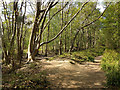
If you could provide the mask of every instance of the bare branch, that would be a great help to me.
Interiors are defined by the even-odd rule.
[[[49,43],[53,41],[61,34],[62,34],[62,33],[65,29],[74,19],[81,11],[84,7],[89,1],[88,1],[84,3],[80,9],[79,11],[78,9],[78,11],[71,19],[63,28],[64,29],[61,29],[59,33],[57,35],[47,42],[45,42],[41,43],[39,47],[38,48],[43,45]]]
[[[77,31],[74,38],[73,37],[73,42],[71,47],[70,50],[70,52],[73,48],[74,44],[74,42],[80,30],[83,29],[84,31],[84,28],[90,25],[95,22],[100,18],[102,17],[100,16],[104,16],[103,15],[111,3],[109,3],[109,4],[104,11],[98,18],[91,22],[85,25],[78,29],[77,30]],[[82,24],[84,23],[86,19],[85,19]],[[89,14],[87,18],[91,15]]]
[[[50,22],[54,16],[62,10],[67,6],[69,2],[67,2],[64,7],[59,10],[55,13],[53,15],[47,22],[43,29],[44,30]]]
[[[103,15],[111,3],[112,2],[110,2],[104,11],[98,18],[91,22],[87,24],[80,28],[80,29],[88,26],[92,24],[97,21],[97,20],[101,18],[102,15],[103,17]]]

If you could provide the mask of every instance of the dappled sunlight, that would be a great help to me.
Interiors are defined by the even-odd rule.
[[[2,83],[2,88],[28,88],[32,89],[47,88],[93,88],[108,88],[112,86],[120,86],[120,25],[120,2],[111,2],[105,3],[104,0],[87,0],[83,3],[82,0],[75,0],[76,2],[73,3],[74,0],[58,0],[41,0],[36,0],[34,3],[30,0],[13,0],[13,2],[9,2],[12,0],[1,0],[0,3],[0,49],[0,58],[1,70],[0,79],[0,85]]]
[[[105,78],[104,73],[102,70],[101,72],[100,63],[90,62],[84,62],[84,64],[79,64],[74,62],[74,64],[69,63],[74,61],[71,60],[69,59],[64,60],[60,59],[55,59],[57,60],[47,61],[43,60],[41,64],[43,66],[42,70],[46,70],[47,72],[47,76],[48,80],[52,83],[51,87],[68,88],[79,88],[77,87],[84,88],[102,88],[105,86],[103,85],[105,82]]]

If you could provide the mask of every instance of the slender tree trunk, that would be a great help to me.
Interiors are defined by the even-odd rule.
[[[80,44],[81,38],[81,34],[79,32],[77,43],[77,51],[81,50],[80,49]]]
[[[47,37],[46,41],[50,40],[49,39],[49,35],[50,27],[50,21],[48,25]],[[48,44],[46,44],[45,56],[49,55],[48,54]],[[48,18],[50,19],[50,10],[49,13],[48,17],[49,16]]]
[[[70,23],[70,47],[69,52],[73,51],[71,49],[73,45],[71,44],[73,44],[72,37],[72,23]],[[71,12],[71,8],[72,8],[70,5],[70,10]],[[71,18],[73,16],[71,15],[70,15]],[[70,13],[72,14],[72,12]]]
[[[43,51],[44,47],[42,44],[42,55],[44,52]],[[44,35],[42,33],[42,42],[43,40]]]
[[[59,46],[59,55],[62,55],[62,34],[60,35]],[[61,12],[61,30],[63,27],[63,9]],[[62,9],[63,7],[63,1],[65,0],[62,0],[61,7]]]
[[[23,36],[23,30],[25,22],[24,22],[26,11],[26,1],[25,3],[25,10],[23,15],[21,28],[20,37],[20,53],[21,57],[20,55],[20,60],[19,64],[21,64],[21,59],[22,61],[24,47]],[[22,6],[21,4],[21,8],[22,10]],[[23,2],[22,1],[22,3],[23,3]],[[22,13],[21,14],[22,16]]]
[[[67,37],[66,38],[67,34],[66,29],[65,31],[65,52],[67,52],[67,39],[66,41]]]
[[[17,23],[17,40],[16,38],[17,42],[17,58],[19,62],[21,60],[21,56],[20,43],[20,36],[19,38],[20,34],[20,24]]]
[[[53,41],[53,46],[52,49],[53,47],[53,52],[55,52],[55,41]],[[52,26],[53,32],[52,34],[54,37],[55,33],[54,35],[54,30]]]

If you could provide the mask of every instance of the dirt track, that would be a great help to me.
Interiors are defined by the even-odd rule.
[[[52,84],[51,87],[56,88],[104,88],[105,80],[105,76],[103,71],[101,71],[100,65],[100,61],[101,57],[98,57],[94,59],[99,59],[94,61],[96,61],[95,63],[91,62],[87,62],[80,64],[76,63],[73,61],[71,61],[75,64],[71,64],[70,61],[72,60],[66,59],[58,59],[50,61],[42,60],[41,62],[43,63],[41,63],[43,67],[42,70],[45,70],[47,73],[47,77],[51,84]]]

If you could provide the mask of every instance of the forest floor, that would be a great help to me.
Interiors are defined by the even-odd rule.
[[[69,59],[63,58],[58,58],[54,60],[49,61],[49,60],[44,59],[40,60],[42,68],[42,70],[45,70],[46,72],[48,81],[52,84],[51,85],[50,87],[55,88],[105,88],[106,79],[105,76],[104,72],[101,70],[100,63],[102,56],[99,56],[95,58],[95,62],[84,62],[80,64],[77,63]]]
[[[20,68],[15,71],[15,73],[8,74],[4,74],[3,82],[3,86],[6,87],[20,87],[18,88],[25,87],[23,88],[30,87],[38,88],[40,87],[57,88],[105,88],[106,82],[105,73],[101,70],[100,63],[102,56],[99,56],[95,58],[94,62],[86,62],[78,63],[72,60],[65,57],[66,58],[62,58],[58,57],[52,60],[48,59],[51,57],[36,57],[36,59],[33,63],[25,64]],[[9,78],[10,77],[12,78]]]

